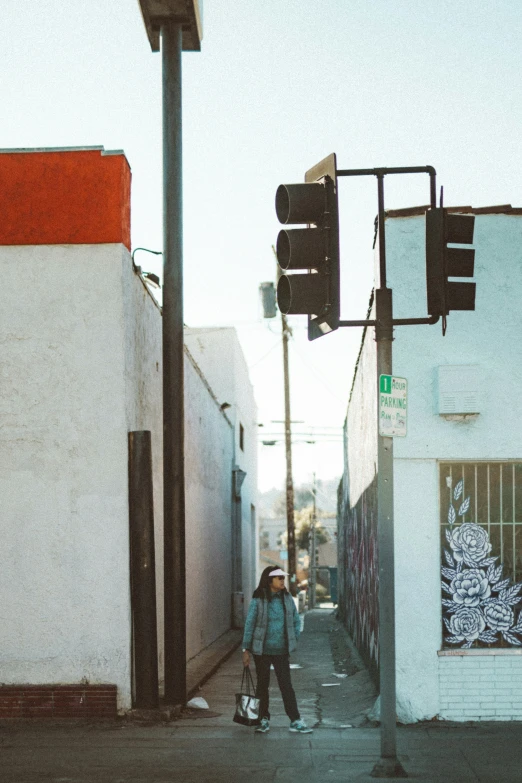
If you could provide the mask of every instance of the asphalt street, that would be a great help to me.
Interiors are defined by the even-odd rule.
[[[380,754],[380,728],[367,719],[375,700],[375,688],[332,610],[318,609],[306,615],[298,652],[292,657],[294,684],[303,719],[314,728],[314,733],[302,736],[289,733],[277,686],[271,688],[271,730],[267,735],[233,724],[234,698],[241,676],[241,651],[227,660],[199,692],[209,705],[209,710],[186,710],[180,719],[169,723],[142,723],[123,719],[99,723],[36,720],[0,722],[0,782],[7,783],[269,783],[279,781],[290,783],[324,783],[328,781],[373,781],[370,773]],[[522,778],[522,723],[451,724],[440,721],[398,728],[398,755],[410,779],[433,783],[518,783]]]

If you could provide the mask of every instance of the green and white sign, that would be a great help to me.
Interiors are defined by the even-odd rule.
[[[404,437],[407,433],[407,379],[388,375],[380,375],[379,380],[379,435],[390,437]]]

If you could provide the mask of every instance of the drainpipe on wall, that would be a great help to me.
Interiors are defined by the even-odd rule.
[[[129,509],[132,633],[133,683],[133,707],[141,709],[157,709],[159,705],[157,625],[156,612],[156,586],[154,532],[153,482],[151,431],[133,431],[128,433],[129,463]]]

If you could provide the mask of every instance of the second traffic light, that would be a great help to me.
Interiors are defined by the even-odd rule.
[[[426,214],[426,261],[427,303],[429,315],[445,317],[451,310],[471,311],[475,310],[476,283],[472,282],[456,282],[448,279],[458,277],[473,278],[475,250],[470,248],[458,248],[448,246],[453,244],[468,245],[473,243],[474,223],[475,217],[471,215],[450,213],[447,209],[441,207],[428,210]]]
[[[283,272],[278,280],[277,297],[279,308],[283,314],[308,314],[308,339],[313,340],[338,328],[340,315],[339,228],[336,165],[336,155],[332,154],[308,171],[305,176],[305,183],[279,186],[276,193],[276,211],[279,221],[284,224],[306,224],[307,228],[285,229],[279,232],[276,249],[278,262]],[[295,270],[307,270],[307,273],[295,273]]]

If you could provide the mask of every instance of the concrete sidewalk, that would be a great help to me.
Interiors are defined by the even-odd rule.
[[[222,783],[266,783],[283,780],[289,783],[323,783],[327,781],[374,781],[369,773],[379,757],[380,731],[366,721],[366,712],[375,700],[373,686],[340,626],[329,611],[316,610],[307,614],[298,653],[291,660],[303,668],[293,670],[293,680],[304,719],[316,728],[313,734],[302,736],[290,734],[276,685],[271,691],[271,731],[263,736],[233,723],[234,694],[241,676],[241,656],[238,650],[198,692],[209,702],[210,711],[186,711],[181,720],[166,724],[140,725],[122,720],[96,724],[37,721],[3,721],[0,725],[0,783]],[[522,778],[522,724],[450,724],[434,722],[398,729],[398,754],[411,779],[433,783],[468,783],[514,783]],[[346,679],[333,676],[346,673]]]

